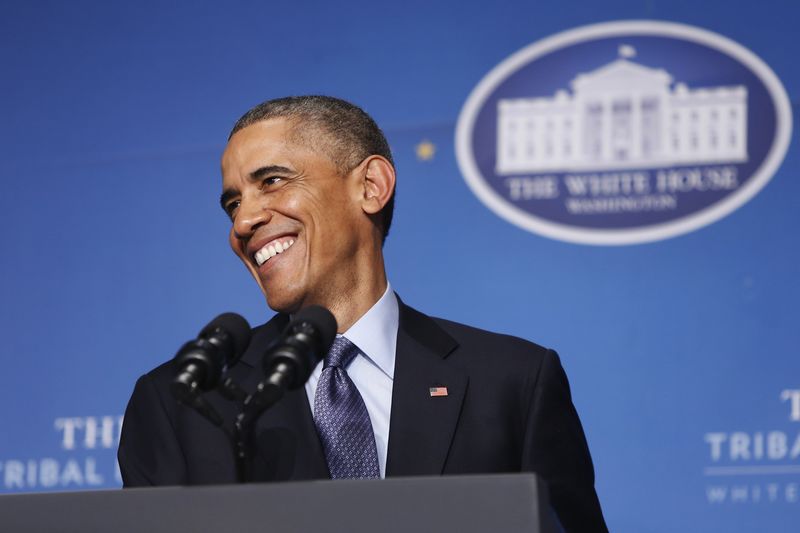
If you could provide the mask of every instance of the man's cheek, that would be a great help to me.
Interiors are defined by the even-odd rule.
[[[247,264],[246,255],[244,249],[244,244],[241,240],[236,237],[233,229],[231,229],[229,233],[229,244],[233,252],[241,259]]]
[[[232,227],[229,231],[228,240],[230,246],[234,252],[238,255],[239,245],[239,240],[235,237],[235,233]]]
[[[242,262],[248,270],[256,279],[260,287],[261,284],[256,267],[252,263],[246,253],[244,243],[235,236],[235,235],[232,229],[229,234],[229,245],[234,253]]]

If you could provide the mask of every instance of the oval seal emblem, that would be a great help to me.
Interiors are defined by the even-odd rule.
[[[622,245],[661,240],[693,231],[724,217],[748,201],[766,185],[780,165],[789,146],[792,125],[791,108],[785,89],[773,71],[757,56],[738,43],[710,31],[681,24],[653,21],[619,21],[576,28],[545,38],[511,55],[486,75],[471,93],[461,111],[456,130],[456,157],[465,180],[480,200],[498,215],[516,225],[543,236],[574,243],[598,245]]]

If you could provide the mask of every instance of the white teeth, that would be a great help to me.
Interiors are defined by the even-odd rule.
[[[254,254],[254,257],[258,266],[262,265],[272,257],[285,251],[296,242],[292,239],[284,242],[275,241],[263,247]]]

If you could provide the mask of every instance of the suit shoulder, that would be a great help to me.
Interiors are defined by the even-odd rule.
[[[157,381],[160,381],[166,378],[171,377],[174,372],[175,366],[174,368],[173,360],[167,360],[144,374],[146,376]]]
[[[434,322],[444,331],[453,338],[464,351],[481,355],[491,356],[496,362],[498,358],[510,360],[507,362],[524,362],[529,364],[533,361],[538,362],[549,357],[557,356],[553,350],[531,341],[516,336],[494,332],[445,319],[436,317],[431,317]]]
[[[548,351],[549,349],[539,344],[517,336],[490,331],[439,317],[430,317],[433,321],[449,334],[457,340],[467,340],[479,342],[488,342],[499,343],[504,346],[509,347],[517,347],[524,349],[538,351]]]

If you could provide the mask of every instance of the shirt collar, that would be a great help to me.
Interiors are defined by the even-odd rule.
[[[387,288],[382,297],[346,331],[342,335],[356,345],[364,355],[384,372],[389,378],[393,379],[399,321],[399,308],[396,296],[392,290],[391,285],[387,283]]]

